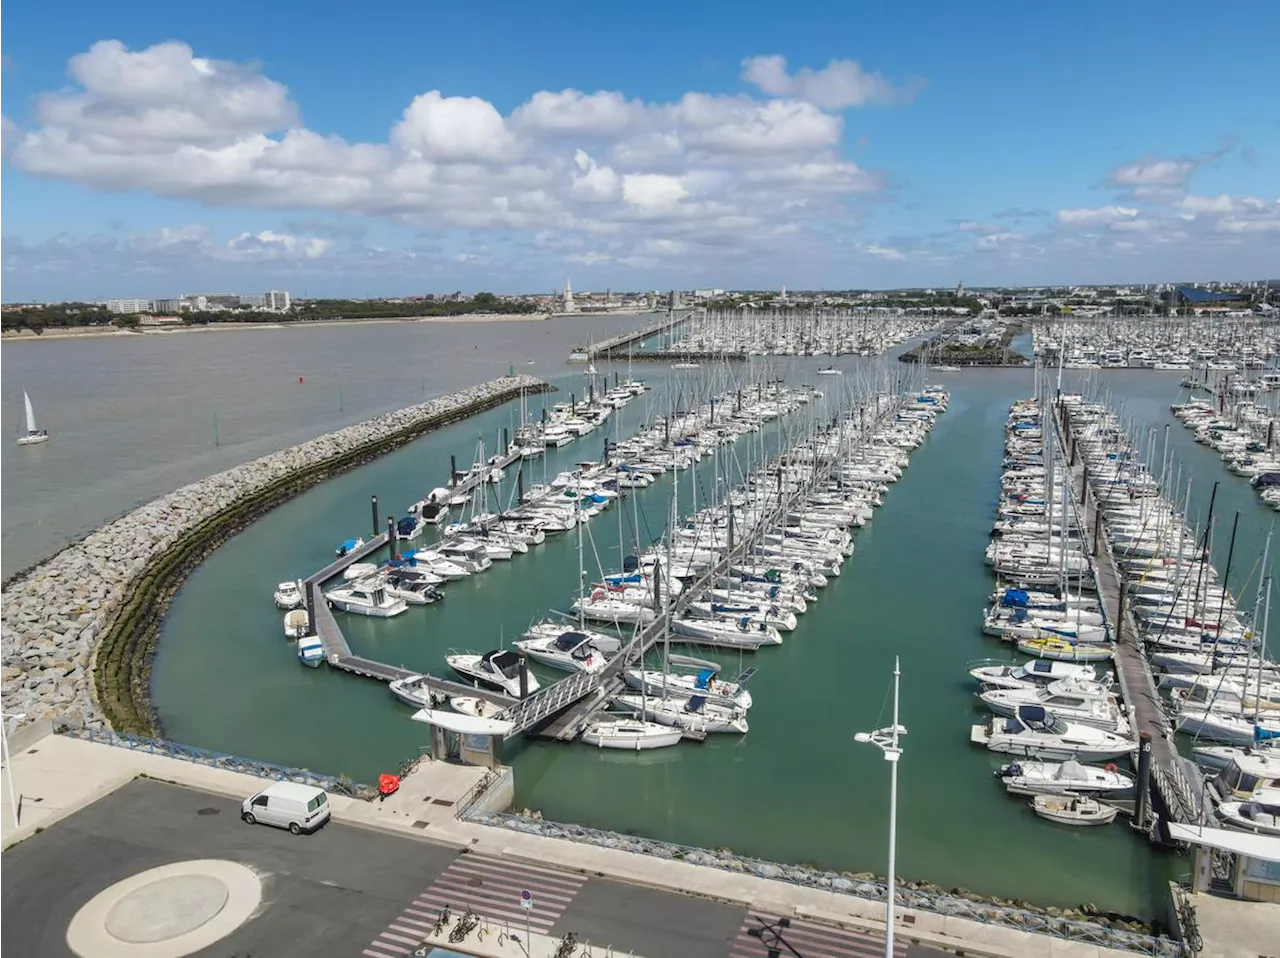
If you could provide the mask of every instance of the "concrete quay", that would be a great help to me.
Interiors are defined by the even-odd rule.
[[[689,309],[669,310],[666,317],[661,321],[634,331],[626,332],[596,344],[577,347],[569,354],[568,361],[574,363],[588,363],[596,359],[609,357],[613,351],[656,334],[668,331],[689,319],[693,311]]]
[[[382,802],[365,802],[334,795],[330,800],[335,823],[375,832],[366,840],[380,848],[388,837],[423,843],[421,853],[404,852],[418,862],[449,852],[464,869],[500,868],[517,877],[547,875],[565,887],[620,891],[587,914],[570,910],[554,920],[545,916],[532,954],[550,954],[541,949],[569,930],[598,942],[611,941],[616,953],[712,955],[755,954],[741,949],[749,916],[790,917],[797,929],[818,929],[832,940],[873,939],[883,934],[883,903],[850,895],[673,860],[667,860],[459,820],[462,808],[500,809],[512,801],[512,780],[508,770],[497,772],[425,760],[402,781],[400,792]],[[28,736],[10,760],[21,817],[16,829],[7,790],[0,808],[6,869],[23,860],[25,841],[35,850],[56,825],[138,786],[139,775],[236,802],[262,788],[266,781],[243,774],[58,735]],[[1116,958],[1134,953],[900,906],[897,937],[907,955],[920,948],[1004,958],[1038,955],[1066,958]],[[691,928],[728,920],[729,932],[722,950],[654,944],[653,931],[626,919],[633,909],[650,898],[691,912]],[[401,917],[363,953],[376,958],[410,955],[415,940],[393,929],[414,927],[426,937],[439,906],[407,893]],[[301,840],[269,828],[249,831],[234,820],[235,806],[227,806],[236,833],[264,842],[304,842],[288,858],[294,864],[332,830]],[[468,953],[505,956],[493,934],[483,945],[465,944]],[[806,954],[876,954],[875,949],[836,951],[814,947]],[[182,832],[202,829],[202,818],[184,817]],[[483,915],[500,928],[503,914]],[[487,788],[473,801],[476,788],[487,778]],[[208,798],[197,805],[220,807]],[[270,920],[270,907],[257,921]]]
[[[0,685],[7,715],[22,715],[16,726],[56,717],[95,728],[151,732],[157,724],[147,702],[150,659],[158,633],[158,623],[180,582],[213,548],[266,511],[321,480],[373,458],[424,433],[514,398],[524,391],[544,392],[550,387],[533,377],[513,375],[388,413],[192,483],[126,514],[5,583],[0,616]]]

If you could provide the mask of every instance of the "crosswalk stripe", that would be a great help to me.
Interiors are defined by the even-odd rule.
[[[420,893],[414,896],[362,953],[367,958],[399,958],[409,954],[411,947],[419,946],[433,929],[440,912],[447,906],[456,915],[470,908],[486,921],[514,925],[528,924],[542,932],[549,932],[586,882],[587,877],[554,869],[472,853],[463,853],[456,858]],[[529,889],[536,904],[532,914],[522,909],[520,893]]]

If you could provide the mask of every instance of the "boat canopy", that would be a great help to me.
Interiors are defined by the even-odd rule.
[[[1078,761],[1072,759],[1062,763],[1057,770],[1054,777],[1058,780],[1071,781],[1078,780],[1082,781],[1087,780],[1088,776],[1086,768]]]
[[[715,672],[711,670],[704,670],[699,672],[695,680],[695,688],[704,690],[709,689],[709,681],[714,678]]]
[[[561,634],[553,643],[554,648],[558,650],[567,652],[576,648],[588,640],[588,636],[582,633],[574,631],[568,631]]]
[[[1280,472],[1264,472],[1250,480],[1252,486],[1259,488],[1264,488],[1277,485],[1280,485]]]
[[[494,650],[483,655],[481,659],[481,666],[499,672],[507,678],[513,678],[519,675],[520,658],[517,654],[509,650]]]
[[[411,517],[405,517],[398,520],[396,528],[398,533],[402,535],[406,535],[414,532],[418,524],[418,519]]]
[[[690,713],[698,713],[702,710],[706,703],[706,696],[695,695],[690,697],[684,710]]]

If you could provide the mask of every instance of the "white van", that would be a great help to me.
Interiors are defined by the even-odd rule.
[[[316,830],[330,817],[330,809],[326,793],[318,787],[278,781],[242,802],[242,820],[248,824],[260,823],[288,829],[295,835]]]

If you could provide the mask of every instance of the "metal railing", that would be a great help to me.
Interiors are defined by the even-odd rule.
[[[504,766],[490,768],[463,796],[457,803],[455,807],[455,814],[457,818],[465,820],[481,799],[504,780],[512,777],[514,773],[510,767]]]
[[[248,775],[259,778],[313,785],[333,794],[369,801],[377,796],[377,789],[372,786],[354,782],[342,776],[335,776],[181,744],[106,730],[79,728],[58,724],[54,732],[75,738]]]

